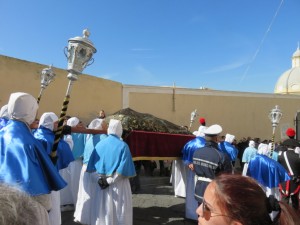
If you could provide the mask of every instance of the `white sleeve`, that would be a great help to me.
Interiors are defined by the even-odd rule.
[[[107,177],[107,179],[106,179],[109,185],[110,184],[115,183],[122,178],[122,176],[116,173],[111,177]]]
[[[70,135],[66,135],[64,139],[69,145],[71,149],[72,150],[73,150],[74,142],[73,144],[72,136]]]

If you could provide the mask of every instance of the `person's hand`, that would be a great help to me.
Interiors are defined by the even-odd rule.
[[[62,135],[70,135],[72,133],[71,130],[71,126],[65,125],[64,124],[62,131]]]
[[[193,171],[194,171],[194,167],[192,163],[188,165],[188,168]]]
[[[98,179],[98,183],[100,187],[102,190],[107,188],[109,185],[105,177],[101,177]]]

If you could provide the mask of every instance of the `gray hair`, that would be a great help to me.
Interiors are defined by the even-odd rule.
[[[47,221],[49,221],[48,214],[44,207],[43,207],[29,196],[25,193],[14,187],[6,185],[7,184],[0,183],[0,224],[11,225],[21,225],[44,224],[48,224]]]

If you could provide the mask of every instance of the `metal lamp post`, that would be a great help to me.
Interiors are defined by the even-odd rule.
[[[195,110],[191,112],[190,122],[189,129],[190,130],[195,119],[197,115],[197,109],[195,109]]]
[[[71,89],[73,82],[77,80],[79,75],[82,73],[83,69],[92,64],[95,61],[92,57],[95,52],[96,54],[96,49],[93,44],[88,38],[90,33],[86,28],[83,32],[83,37],[75,37],[68,40],[68,47],[65,47],[65,54],[68,60],[68,64],[67,71],[70,73],[66,76],[69,80],[67,89],[60,116],[57,129],[55,133],[55,139],[53,147],[51,154],[52,159],[56,159],[56,153],[58,144],[62,134],[64,119],[67,111],[68,105],[70,98]]]
[[[282,118],[282,114],[281,110],[280,110],[278,105],[276,105],[274,109],[271,110],[269,114],[269,118],[271,121],[273,130],[272,139],[272,146],[271,148],[270,157],[272,157],[274,149],[275,130],[279,123],[281,118]]]
[[[37,100],[38,105],[40,101],[44,90],[54,79],[56,75],[53,71],[52,69],[52,65],[51,64],[48,68],[44,68],[41,72],[40,74],[41,80],[41,87],[39,95],[37,99]]]

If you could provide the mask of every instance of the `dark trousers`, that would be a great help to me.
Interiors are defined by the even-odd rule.
[[[282,201],[283,201],[288,204],[289,204],[289,201],[291,197],[292,207],[297,210],[299,209],[299,193],[296,194],[288,196],[282,196]]]

